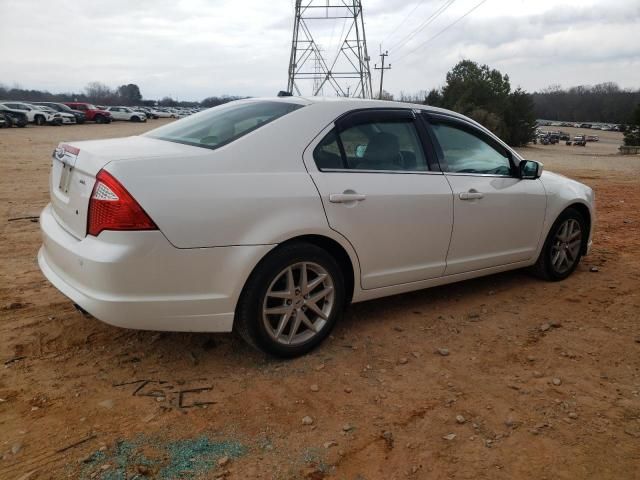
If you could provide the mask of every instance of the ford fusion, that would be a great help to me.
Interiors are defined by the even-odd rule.
[[[179,120],[136,137],[63,143],[53,153],[50,181],[51,201],[41,214],[43,244],[38,255],[39,266],[51,283],[80,307],[102,321],[121,327],[155,330],[225,332],[235,330],[251,345],[276,356],[291,357],[307,353],[327,337],[348,304],[525,267],[547,280],[561,280],[570,275],[590,248],[594,215],[594,194],[590,187],[544,170],[540,163],[524,159],[481,125],[459,114],[422,105],[364,100],[284,97],[235,101]]]

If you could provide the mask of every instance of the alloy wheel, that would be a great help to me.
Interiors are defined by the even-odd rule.
[[[269,336],[278,343],[289,345],[297,345],[308,341],[320,332],[326,325],[333,311],[335,294],[334,282],[327,270],[317,263],[307,262],[300,262],[291,265],[281,271],[275,278],[267,290],[263,303],[262,314],[264,326]]]
[[[551,249],[551,263],[554,270],[559,274],[563,274],[571,269],[579,259],[580,250],[582,245],[582,229],[580,223],[574,218],[569,218],[562,223],[556,232]]]

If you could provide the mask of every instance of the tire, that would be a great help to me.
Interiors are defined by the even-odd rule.
[[[134,116],[129,119],[133,122],[140,122],[141,120],[138,116]]]
[[[106,119],[105,118],[103,115],[96,115],[94,119],[97,124],[102,124],[106,123]]]
[[[577,267],[580,261],[588,233],[587,224],[582,214],[574,208],[568,208],[560,214],[552,226],[546,239],[542,250],[536,263],[532,268],[533,273],[540,278],[551,281],[560,281],[568,277]]]
[[[330,333],[343,311],[345,300],[344,278],[341,269],[335,259],[326,251],[313,244],[300,242],[288,244],[277,248],[258,264],[245,285],[236,309],[235,330],[248,344],[261,351],[281,358],[292,358],[308,353],[320,344]],[[308,280],[303,287],[303,268]]]
[[[39,126],[45,125],[46,121],[44,117],[40,115],[36,115],[34,118],[34,123]]]

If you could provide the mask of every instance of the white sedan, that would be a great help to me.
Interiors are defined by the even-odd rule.
[[[134,110],[128,107],[119,107],[105,107],[105,110],[111,113],[112,120],[120,120],[136,122],[147,122],[147,117],[145,112],[139,111]]]
[[[43,245],[37,258],[42,272],[58,289],[93,316],[115,326],[152,330],[238,332],[252,345],[274,355],[289,357],[306,353],[326,338],[348,304],[529,266],[547,280],[561,280],[570,275],[590,248],[594,221],[594,193],[590,187],[545,170],[539,162],[525,160],[481,125],[459,114],[422,105],[366,100],[282,97],[277,99],[246,99],[215,107],[139,136],[60,144],[53,154],[50,203],[41,214]]]

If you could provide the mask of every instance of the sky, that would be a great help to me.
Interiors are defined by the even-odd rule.
[[[171,96],[180,100],[199,100],[212,95],[270,96],[286,88],[294,14],[294,0],[120,0],[98,1],[74,0],[0,0],[0,84],[55,92],[82,91],[89,82],[100,81],[112,87],[127,83],[138,84],[145,99]],[[390,51],[386,61],[393,67],[384,74],[384,89],[396,95],[413,93],[444,85],[446,72],[459,61],[466,58],[489,65],[509,75],[512,84],[534,92],[556,83],[564,87],[613,81],[625,88],[640,88],[640,0],[454,0],[362,0],[374,90],[378,89],[379,71],[374,70],[380,48]],[[310,23],[310,28],[329,62],[337,50],[343,21],[323,20]],[[433,13],[445,4],[450,4],[440,15],[418,30]],[[479,4],[475,10],[444,31],[443,30]]]

